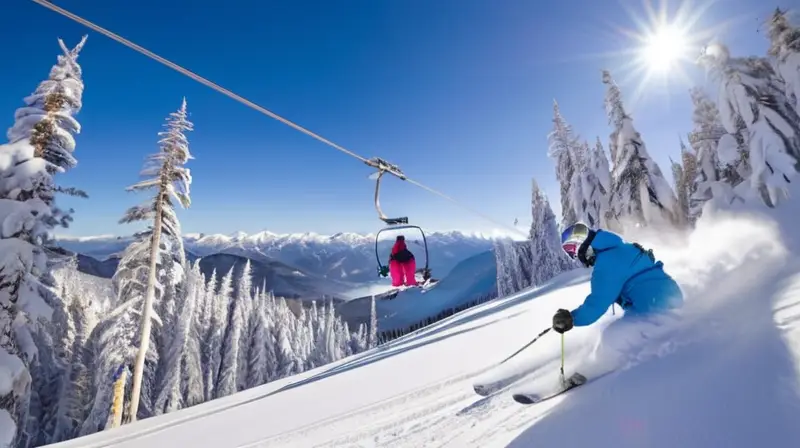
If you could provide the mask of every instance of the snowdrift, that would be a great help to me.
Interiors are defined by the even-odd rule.
[[[485,398],[475,395],[471,386],[480,379],[536,368],[526,379],[557,374],[560,339],[552,332],[498,370],[496,364],[550,324],[555,309],[576,307],[588,292],[588,270],[582,269],[563,274],[544,286],[477,306],[380,347],[312,371],[171,414],[57,445],[63,447],[213,446],[217,447],[338,446],[559,447],[640,447],[659,448],[789,446],[800,440],[800,385],[800,264],[791,245],[797,241],[782,239],[781,224],[756,212],[727,218],[723,212],[700,222],[692,237],[662,243],[646,241],[685,289],[687,302],[681,323],[668,340],[652,344],[634,355],[635,362],[610,375],[540,405],[522,406],[512,401],[507,391]],[[566,333],[566,363],[574,362],[588,351],[606,325],[621,316],[608,313],[594,326]]]

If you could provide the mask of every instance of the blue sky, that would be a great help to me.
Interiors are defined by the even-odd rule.
[[[56,0],[56,4],[117,33],[365,157],[380,156],[397,164],[411,177],[505,223],[529,222],[531,177],[538,179],[558,213],[554,166],[546,156],[553,98],[578,133],[593,143],[598,134],[606,147],[610,130],[603,109],[604,88],[599,70],[609,68],[624,92],[626,104],[653,157],[669,175],[668,156],[678,156],[678,136],[691,130],[690,86],[679,79],[647,84],[639,98],[632,99],[643,75],[630,67],[631,56],[621,52],[638,44],[620,29],[637,30],[636,17],[647,17],[641,1],[565,0],[561,1],[401,0],[195,2],[188,0],[113,2],[94,0]],[[6,43],[0,105],[7,128],[13,124],[13,112],[48,73],[59,52],[56,37],[73,46],[86,33],[90,35],[80,58],[86,86],[79,120],[84,129],[77,139],[78,168],[58,178],[60,183],[86,189],[91,199],[61,201],[76,209],[74,226],[63,232],[74,235],[128,234],[133,228],[116,224],[125,209],[143,199],[123,190],[135,181],[145,156],[157,150],[157,131],[185,95],[196,130],[188,135],[195,160],[189,162],[194,177],[192,208],[179,213],[185,232],[225,233],[258,231],[335,233],[340,231],[373,232],[382,227],[372,207],[373,183],[367,166],[64,17],[26,0],[13,0],[0,17],[0,40]],[[408,215],[412,222],[430,229],[488,230],[499,227],[434,195],[391,178],[385,183],[382,203],[388,215]],[[758,23],[778,5],[757,0],[723,0],[710,5],[693,29],[711,30],[738,55],[764,54],[767,43]],[[685,63],[684,69],[698,84],[705,81],[700,69]]]

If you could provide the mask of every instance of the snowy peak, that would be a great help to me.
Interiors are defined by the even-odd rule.
[[[195,233],[184,235],[185,249],[199,258],[215,254],[232,254],[262,261],[274,260],[324,278],[357,283],[376,280],[375,234],[363,234],[342,232],[331,235],[325,235],[311,232],[280,234],[267,231],[254,233],[236,232],[228,235]],[[496,232],[489,234],[452,230],[426,233],[431,268],[435,276],[443,277],[461,261],[491,248],[495,239],[510,236],[502,232]],[[63,236],[57,238],[58,244],[69,250],[93,257],[102,261],[124,249],[130,242],[130,237],[103,236],[99,237],[71,237]],[[388,231],[381,234],[379,253],[388,252],[394,233]]]
[[[319,234],[314,232],[294,233],[276,233],[265,230],[251,234],[242,231],[238,231],[227,235],[223,234],[184,233],[184,240],[193,245],[210,247],[236,244],[245,245],[250,244],[254,245],[311,244],[344,244],[354,246],[365,244],[374,244],[375,233],[363,234],[348,232],[341,232],[330,235]],[[447,230],[449,231],[438,231],[426,232],[426,237],[429,242],[452,242],[460,240],[475,240],[492,241],[499,238],[511,237],[506,232],[497,230],[489,233],[473,231]],[[107,244],[118,241],[130,242],[130,237],[126,236],[107,235],[74,237],[65,235],[58,236],[57,240],[66,244]]]

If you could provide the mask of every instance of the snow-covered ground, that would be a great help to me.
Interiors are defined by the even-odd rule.
[[[345,300],[351,300],[368,296],[383,294],[393,289],[389,280],[381,280],[379,281],[375,281],[359,285],[350,290],[340,294]]]
[[[532,376],[557,375],[560,340],[553,332],[498,369],[496,364],[548,326],[555,309],[576,307],[588,291],[588,269],[566,273],[545,286],[480,305],[372,350],[320,368],[185,410],[57,445],[62,447],[139,446],[289,447],[424,446],[473,447],[586,446],[643,447],[647,448],[793,446],[800,438],[800,384],[800,269],[795,238],[784,239],[778,224],[751,214],[702,220],[688,241],[649,245],[683,286],[687,296],[682,322],[667,341],[643,348],[634,364],[553,400],[529,407],[514,403],[507,392],[483,399],[471,390],[475,381],[538,366]],[[566,333],[566,363],[575,363],[598,338],[604,326],[621,315],[606,314],[598,324]]]

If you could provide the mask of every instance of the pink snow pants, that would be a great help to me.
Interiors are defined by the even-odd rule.
[[[410,286],[417,286],[415,275],[416,269],[416,261],[413,259],[405,263],[401,263],[396,261],[390,261],[389,266],[390,274],[392,281],[392,287],[398,287],[403,285]]]

